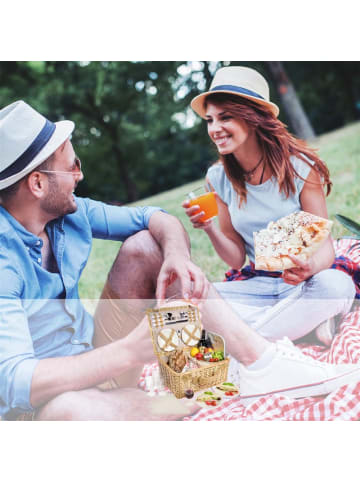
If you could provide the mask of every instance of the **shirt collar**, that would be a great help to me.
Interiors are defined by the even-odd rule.
[[[0,206],[0,216],[2,215],[7,221],[10,226],[15,230],[26,246],[33,247],[37,246],[42,245],[42,239],[30,232],[20,223],[2,206]],[[63,217],[50,221],[47,226],[57,226],[61,229],[63,229],[64,222],[64,218]]]

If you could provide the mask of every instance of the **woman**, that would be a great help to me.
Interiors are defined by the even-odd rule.
[[[324,188],[330,194],[331,184],[327,167],[306,143],[293,137],[277,118],[279,111],[277,106],[269,100],[269,89],[266,80],[255,70],[243,67],[226,67],[217,71],[209,91],[196,97],[191,104],[194,111],[206,120],[210,139],[216,144],[221,159],[208,170],[206,181],[217,194],[219,229],[213,221],[199,222],[203,212],[198,212],[198,206],[189,207],[189,203],[185,201],[183,205],[194,227],[203,229],[210,239],[218,255],[233,269],[226,274],[229,282],[215,283],[215,287],[247,323],[268,339],[277,339],[287,336],[294,341],[316,329],[317,337],[326,345],[330,344],[335,330],[334,316],[349,312],[356,291],[351,277],[341,271],[329,269],[334,260],[334,251],[331,236],[326,240],[318,251],[305,263],[292,256],[297,266],[279,273],[271,273],[254,270],[253,266],[240,271],[245,262],[246,256],[254,263],[253,232],[265,228],[269,222],[297,211],[302,210],[327,218]]]

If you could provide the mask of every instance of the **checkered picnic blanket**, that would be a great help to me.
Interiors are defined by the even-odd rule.
[[[280,395],[272,395],[259,398],[246,407],[242,405],[239,398],[227,400],[217,407],[203,408],[193,416],[183,419],[192,421],[209,420],[270,420],[303,421],[344,420],[360,420],[360,381],[340,388],[334,392],[324,397],[311,397],[299,400]],[[353,310],[343,317],[337,333],[330,348],[316,345],[299,345],[303,353],[320,361],[332,363],[360,363],[360,306],[354,306]],[[349,252],[349,248],[353,245],[354,240],[348,239],[335,240],[336,255],[349,257],[355,263],[360,265],[360,249]],[[146,382],[157,369],[157,363],[150,365],[146,365],[139,382],[139,387],[147,390]]]

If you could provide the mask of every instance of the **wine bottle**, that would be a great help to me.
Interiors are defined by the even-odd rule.
[[[209,335],[207,335],[206,340],[206,347],[208,348],[212,348],[212,349],[214,348],[210,338]]]
[[[203,329],[201,335],[201,337],[197,345],[201,352],[202,351],[207,348],[206,331],[207,330]],[[201,349],[202,347],[202,350]]]

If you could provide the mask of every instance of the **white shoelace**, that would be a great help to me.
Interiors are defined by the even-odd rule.
[[[302,361],[306,361],[310,365],[316,366],[320,366],[324,367],[328,363],[321,362],[310,357],[302,353],[300,349],[295,346],[286,336],[283,339],[276,342],[276,344],[281,354],[289,357],[295,359]]]

